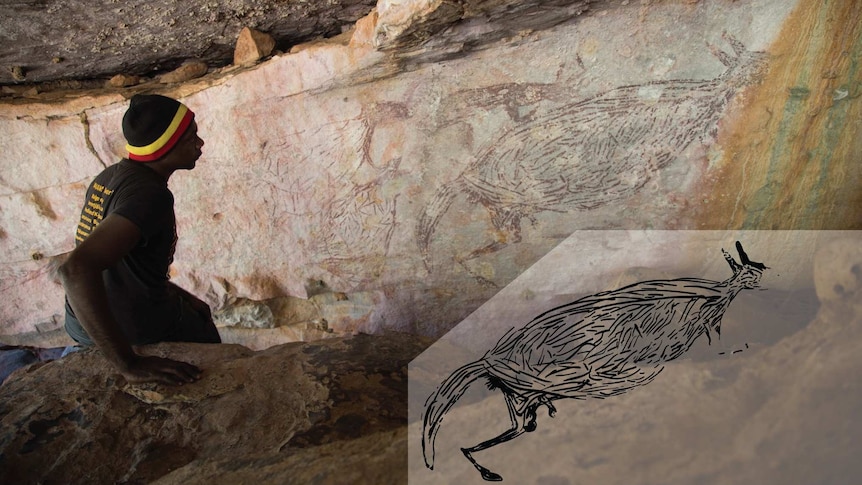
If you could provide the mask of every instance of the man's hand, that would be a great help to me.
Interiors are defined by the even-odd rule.
[[[200,379],[202,372],[198,367],[187,363],[154,356],[138,356],[120,372],[131,383],[140,383],[155,382],[168,385],[180,385],[194,382]]]

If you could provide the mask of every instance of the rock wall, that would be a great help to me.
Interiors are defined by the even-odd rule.
[[[40,83],[39,89],[56,85],[98,86],[105,76],[110,77],[120,72],[138,76],[150,76],[166,69],[172,69],[191,57],[213,66],[229,64],[237,34],[245,27],[250,26],[270,33],[279,39],[279,49],[325,35],[334,35],[368,13],[375,5],[375,0],[337,0],[325,2],[312,2],[289,0],[262,3],[249,0],[176,2],[165,0],[142,2],[138,0],[117,0],[95,3],[79,0],[44,0],[37,2],[16,2],[8,4],[0,14],[4,28],[0,32],[0,84],[11,87],[10,82]]]
[[[255,352],[241,346],[169,343],[141,348],[143,353],[188,360],[205,370],[201,381],[178,387],[127,384],[94,349],[16,371],[0,388],[0,474],[7,483],[307,484],[483,483],[459,450],[506,430],[508,413],[498,390],[487,398],[479,381],[450,411],[438,436],[435,470],[426,469],[421,453],[422,411],[425,400],[452,368],[477,357],[453,332],[436,343],[410,334],[363,335],[305,343],[288,343]],[[793,293],[772,287],[787,266],[776,266],[767,249],[778,231],[745,232],[751,255],[771,264],[764,277],[768,292],[746,291],[735,300],[722,323],[722,336],[671,363],[653,383],[625,394],[604,399],[559,399],[553,420],[540,406],[536,430],[508,443],[475,454],[477,460],[505,476],[505,482],[541,485],[589,482],[619,484],[691,484],[754,483],[765,484],[854,483],[860,472],[859,449],[862,359],[862,252],[859,233],[844,231],[818,243],[817,250],[799,258],[812,271]],[[543,296],[566,297],[559,292],[537,292],[537,297],[518,306],[510,293],[493,298],[497,308],[541,306]],[[570,248],[559,247],[538,265],[542,273]],[[624,276],[639,281],[646,279],[642,269]],[[526,279],[542,283],[538,270]],[[623,237],[609,238],[620,249]],[[645,242],[635,234],[632,245]],[[696,274],[712,278],[712,270]],[[622,253],[621,261],[636,259]],[[609,282],[615,287],[630,281]]]
[[[828,2],[716,0],[647,2],[383,2],[345,35],[296,47],[253,68],[226,70],[181,85],[136,87],[5,102],[0,107],[0,168],[0,279],[0,342],[61,346],[62,291],[52,270],[73,246],[73,230],[87,181],[122,155],[119,122],[131,93],[148,89],[179,97],[195,111],[206,147],[196,170],[173,177],[180,236],[173,274],[175,281],[211,302],[227,340],[260,347],[287,340],[393,329],[434,336],[444,333],[576,230],[590,229],[859,229],[862,225],[859,56],[862,51],[862,6],[851,0]]]
[[[32,366],[15,374],[0,389],[0,471],[6,483],[80,484],[91,483],[320,483],[393,484],[406,482],[406,429],[407,363],[428,343],[413,335],[393,334],[382,336],[360,336],[315,342],[283,344],[257,353],[238,345],[160,344],[141,349],[146,354],[186,359],[204,369],[202,380],[185,386],[131,385],[125,382],[96,351],[83,351],[47,364]]]

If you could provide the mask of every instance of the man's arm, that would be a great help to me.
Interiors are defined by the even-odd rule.
[[[111,363],[131,382],[159,382],[165,384],[180,384],[200,379],[201,370],[190,364],[163,358],[137,355],[123,333],[110,309],[102,277],[102,271],[117,263],[134,248],[141,236],[140,229],[128,219],[112,213],[106,217],[80,245],[72,252],[67,260],[60,268],[60,275],[70,304],[77,317],[93,341]]]

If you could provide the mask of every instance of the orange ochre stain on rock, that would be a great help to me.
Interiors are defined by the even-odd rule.
[[[859,64],[862,57],[862,3],[857,0],[820,1],[812,2],[802,0],[789,16],[776,40],[768,49],[770,56],[769,72],[761,84],[748,88],[721,126],[718,143],[723,153],[712,176],[707,176],[701,204],[694,216],[697,229],[862,229],[862,83]]]

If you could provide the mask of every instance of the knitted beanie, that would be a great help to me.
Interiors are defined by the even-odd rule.
[[[159,95],[146,95],[138,94],[131,98],[129,107],[124,116],[122,124],[123,133],[127,141],[126,149],[129,153],[128,159],[136,161],[145,162],[157,160],[166,154],[177,142],[187,129],[194,118],[194,113],[183,104],[173,99]]]

